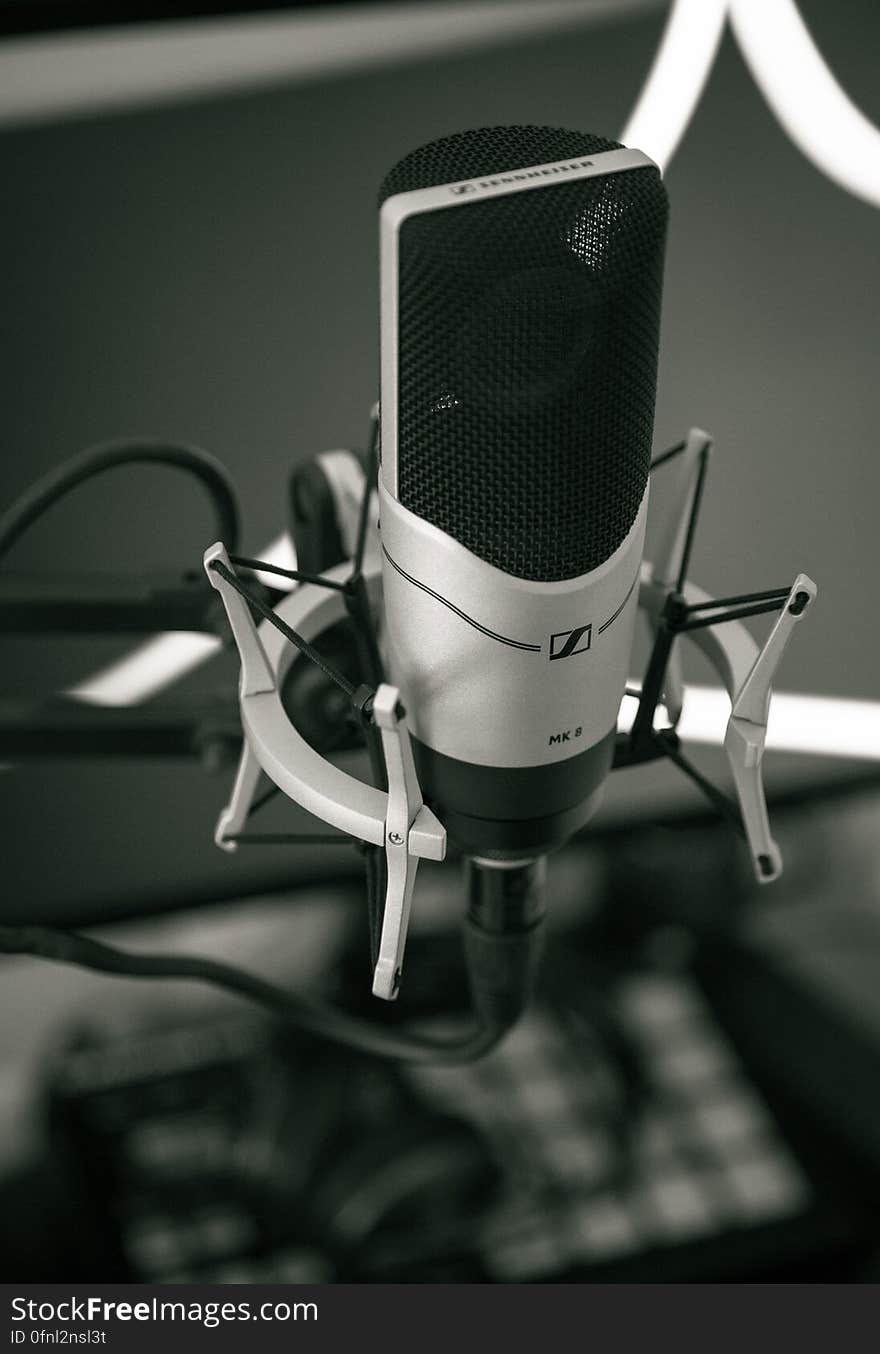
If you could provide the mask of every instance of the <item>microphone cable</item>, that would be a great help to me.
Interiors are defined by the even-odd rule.
[[[471,877],[480,881],[465,927],[465,954],[476,1022],[473,1029],[464,1035],[444,1039],[387,1029],[321,1001],[290,992],[276,984],[236,966],[205,957],[132,953],[72,931],[43,926],[0,926],[0,953],[27,955],[120,977],[203,981],[250,1000],[310,1034],[369,1054],[405,1062],[457,1066],[475,1062],[494,1049],[523,1012],[530,997],[541,951],[543,899],[538,903],[534,891],[535,862],[519,870],[481,871],[477,865]],[[512,917],[502,917],[502,894],[515,899]]]
[[[234,486],[226,468],[212,455],[198,447],[147,437],[138,437],[107,441],[88,447],[52,469],[26,489],[0,517],[0,559],[4,556],[31,525],[55,503],[77,486],[112,468],[133,464],[159,464],[184,471],[199,480],[209,495],[214,511],[218,537],[226,542],[230,550],[235,550],[239,536],[239,512]]]

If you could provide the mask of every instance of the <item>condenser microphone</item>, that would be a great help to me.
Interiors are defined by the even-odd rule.
[[[396,164],[381,188],[381,454],[379,496],[387,660],[407,710],[423,794],[466,854],[500,861],[526,859],[558,845],[585,823],[597,806],[612,761],[618,712],[628,675],[644,538],[654,410],[667,198],[657,167],[642,153],[589,134],[524,125],[466,131],[426,145]]]

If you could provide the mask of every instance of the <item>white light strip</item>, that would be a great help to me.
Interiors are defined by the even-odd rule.
[[[297,568],[297,557],[292,538],[285,532],[269,544],[258,556],[260,560],[278,567],[293,570]],[[255,571],[255,577],[267,586],[279,591],[291,591],[296,585],[294,581],[287,579],[283,576],[261,571]]]
[[[726,0],[676,0],[673,5],[650,73],[620,138],[623,144],[643,150],[664,170],[672,158],[695,110],[713,64],[723,31],[728,6]]]
[[[875,206],[880,206],[880,133],[851,101],[822,59],[793,0],[731,0],[730,23],[750,72],[785,131],[806,157],[838,185]]]
[[[68,690],[67,695],[82,702],[100,706],[119,707],[137,704],[150,698],[185,676],[218,653],[222,646],[219,638],[205,633],[180,631],[159,634],[140,645],[124,657]],[[296,568],[296,554],[290,537],[286,533],[276,539],[261,552],[259,558],[283,568]],[[257,577],[270,586],[280,590],[288,590],[295,586],[291,581],[269,573],[258,573]]]
[[[66,695],[82,702],[98,706],[121,707],[137,704],[150,698],[174,682],[181,679],[217,653],[222,646],[219,638],[199,632],[178,631],[160,634],[141,644],[121,659],[67,690]]]
[[[851,101],[822,58],[793,0],[675,0],[648,79],[621,135],[622,143],[644,150],[664,171],[670,162],[693,115],[716,56],[727,16],[748,68],[778,121],[798,148],[822,172],[841,187],[873,205],[880,206],[880,132]]]
[[[771,700],[766,746],[771,751],[872,761],[880,759],[880,702],[775,691]],[[683,714],[677,729],[683,743],[721,746],[730,712],[730,699],[722,688],[689,685],[685,690]],[[638,704],[635,697],[624,697],[618,727],[621,732],[630,731]],[[665,711],[660,706],[658,728],[667,723]]]
[[[8,39],[0,46],[0,123],[14,124],[160,104],[282,84],[290,85],[431,56],[466,52],[535,34],[578,27],[655,7],[656,0],[509,0],[461,0],[457,3],[381,4],[340,7],[329,13],[262,14],[140,25]]]

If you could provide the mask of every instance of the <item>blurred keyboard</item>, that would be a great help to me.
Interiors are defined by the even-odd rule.
[[[108,1041],[68,1051],[52,1074],[50,1100],[55,1131],[86,1171],[93,1203],[116,1238],[126,1273],[143,1281],[273,1282],[419,1280],[530,1281],[610,1279],[669,1280],[758,1278],[860,1247],[864,1242],[864,1217],[833,1176],[795,1148],[690,975],[648,972],[627,975],[614,984],[615,1020],[639,1075],[636,1095],[605,1043],[546,1004],[523,1021],[495,1053],[472,1068],[400,1070],[306,1042],[300,1049],[259,1021],[144,1032],[138,1040]]]
[[[494,1055],[465,1074],[420,1070],[418,1080],[426,1094],[471,1119],[494,1145],[511,1185],[506,1205],[484,1224],[482,1240],[487,1269],[498,1280],[547,1279],[574,1267],[588,1266],[803,1217],[815,1203],[813,1188],[729,1042],[719,1030],[697,987],[685,978],[652,975],[624,980],[618,995],[621,1017],[644,1059],[645,1103],[624,1164],[615,1134],[614,1083],[604,1062],[577,1046],[547,1013],[538,1013],[522,1023]]]

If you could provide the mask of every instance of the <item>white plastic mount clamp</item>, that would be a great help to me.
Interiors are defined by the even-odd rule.
[[[224,546],[215,543],[203,556],[208,579],[221,595],[241,660],[240,705],[244,741],[231,797],[219,819],[214,839],[223,850],[232,851],[249,815],[261,770],[291,799],[343,833],[385,849],[387,888],[373,987],[374,995],[392,1001],[398,993],[418,859],[444,860],[447,831],[423,801],[415,768],[409,731],[396,686],[380,684],[373,701],[373,718],[381,737],[389,787],[386,792],[354,778],[325,759],[295,729],[283,707],[279,692],[297,650],[266,620],[257,628],[244,598],[211,565],[217,561],[232,569]],[[817,594],[816,584],[800,573],[764,646],[760,649],[746,627],[738,620],[684,632],[701,649],[717,671],[732,701],[724,742],[757,880],[766,884],[781,873],[781,854],[771,835],[761,773],[773,676],[793,628]],[[283,597],[275,613],[309,642],[345,615],[343,594],[306,584]],[[642,564],[639,605],[655,630],[672,589],[667,577],[657,578],[651,563]],[[375,553],[369,553],[362,572],[371,602],[379,599],[382,574]],[[711,597],[693,583],[685,583],[681,596],[686,606],[711,603]],[[344,583],[350,567],[347,563],[327,571],[327,579]]]
[[[265,620],[257,629],[246,601],[212,565],[217,562],[232,570],[224,545],[216,543],[205,552],[204,563],[209,582],[220,593],[241,661],[239,696],[244,742],[231,797],[218,822],[214,840],[229,852],[247,820],[261,770],[288,796],[312,814],[346,834],[386,849],[387,887],[378,954],[373,977],[373,994],[392,1001],[398,992],[418,859],[443,860],[446,850],[446,830],[423,801],[416,772],[408,727],[396,687],[381,683],[373,699],[373,719],[380,733],[388,780],[388,792],[366,784],[333,765],[311,747],[291,723],[282,705],[280,689],[297,651],[277,629]],[[277,606],[277,615],[309,642],[345,615],[343,594],[306,584],[287,595]],[[379,565],[367,563],[364,572],[368,592],[375,599],[380,584]],[[344,564],[326,572],[327,579],[344,583],[351,566]]]
[[[800,573],[795,579],[782,610],[761,649],[740,620],[683,632],[685,637],[696,643],[717,671],[731,699],[731,711],[723,743],[735,787],[756,878],[761,884],[773,881],[783,870],[780,849],[771,836],[761,768],[765,745],[774,674],[794,628],[817,595],[817,586],[806,574]],[[670,590],[668,581],[655,579],[653,566],[646,562],[642,567],[640,605],[656,623],[663,613]],[[682,594],[686,606],[710,603],[710,596],[694,584],[685,583]]]
[[[799,574],[765,643],[760,649],[745,626],[735,619],[682,632],[699,646],[721,677],[731,699],[731,712],[723,742],[735,788],[756,878],[762,883],[772,882],[782,871],[781,853],[770,832],[761,768],[765,744],[773,677],[793,629],[817,595],[817,586],[806,574]],[[687,554],[699,504],[700,488],[714,440],[708,432],[692,427],[679,450],[673,450],[673,482],[670,504],[658,535],[653,564],[643,564],[639,605],[645,610],[652,633],[656,636],[669,598],[676,590],[678,577]],[[680,720],[685,695],[678,655],[673,647],[665,674],[664,697],[673,728]],[[705,616],[711,611],[711,597],[695,585],[685,582],[680,593],[685,607],[699,604]]]

